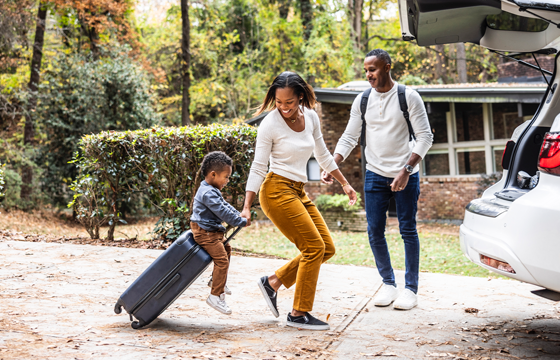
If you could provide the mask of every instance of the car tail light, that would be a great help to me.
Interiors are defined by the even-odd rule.
[[[539,156],[538,166],[541,171],[557,175],[560,175],[560,132],[555,132],[553,133],[546,133],[543,142]]]
[[[498,269],[498,270],[514,274],[516,274],[516,273],[512,267],[506,262],[500,261],[487,256],[481,254],[480,259],[481,263],[494,268]]]

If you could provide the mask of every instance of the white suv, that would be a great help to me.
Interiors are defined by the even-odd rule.
[[[425,46],[461,42],[470,42],[500,52],[556,54],[554,71],[548,78],[549,85],[540,106],[532,120],[518,128],[505,150],[502,161],[504,170],[502,179],[485,191],[481,198],[471,202],[467,207],[463,224],[460,229],[461,247],[466,256],[476,264],[500,274],[545,288],[537,294],[560,301],[560,119],[555,120],[560,112],[560,98],[558,69],[560,44],[560,1],[542,0],[399,0],[403,38],[407,40],[416,40],[418,45]]]

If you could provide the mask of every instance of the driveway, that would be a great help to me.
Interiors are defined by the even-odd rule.
[[[530,294],[536,287],[512,281],[421,273],[420,306],[408,312],[373,307],[370,300],[382,284],[375,268],[325,264],[322,269],[313,314],[331,324],[331,332],[312,332],[285,327],[285,316],[291,308],[293,289],[279,291],[280,318],[276,319],[269,312],[256,285],[257,279],[283,265],[284,260],[233,256],[228,284],[234,294],[226,299],[233,312],[231,316],[221,315],[204,304],[209,290],[206,284],[210,275],[209,269],[156,321],[143,330],[132,330],[128,316],[114,314],[113,307],[120,294],[162,251],[153,250],[14,241],[4,238],[0,244],[0,359],[178,359],[182,358],[215,359],[378,359],[416,359],[437,357],[452,359],[511,359],[522,358],[557,359],[560,355],[560,306]],[[403,280],[403,272],[397,272],[397,280]]]

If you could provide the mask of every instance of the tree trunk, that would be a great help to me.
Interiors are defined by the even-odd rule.
[[[445,45],[441,44],[435,46],[435,50],[437,51],[436,56],[436,80],[437,80],[441,79],[443,83],[447,83],[447,76],[446,63],[444,55],[444,46]]]
[[[37,91],[40,78],[40,72],[43,52],[44,38],[46,24],[47,8],[42,1],[39,5],[36,28],[31,65],[31,70],[30,79],[28,87],[30,96],[25,118],[24,137],[24,145],[31,145],[35,136],[34,113],[37,102]],[[22,168],[22,184],[20,196],[23,199],[28,199],[31,193],[33,177],[33,170],[31,166],[27,165]]]
[[[181,63],[182,81],[182,125],[186,126],[190,125],[190,114],[189,110],[190,104],[190,100],[189,91],[191,82],[189,70],[190,64],[190,31],[189,8],[188,0],[181,0],[182,28],[182,59]]]
[[[355,35],[355,42],[358,50],[362,50],[361,40],[362,22],[362,18],[363,0],[354,0],[354,14],[353,18],[354,22],[353,26]]]
[[[279,12],[279,16],[283,19],[287,19],[289,12],[291,0],[278,0]]]
[[[458,43],[456,44],[457,54],[457,66],[458,82],[461,83],[467,83],[467,70],[466,61],[465,44],[463,43]]]
[[[312,5],[310,0],[299,0],[299,2],[301,13],[303,29],[303,37],[305,41],[309,40],[313,26],[312,22],[313,18],[313,10]]]

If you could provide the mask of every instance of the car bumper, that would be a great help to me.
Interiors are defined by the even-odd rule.
[[[460,226],[460,242],[462,251],[471,261],[480,266],[501,275],[536,285],[541,286],[528,271],[515,254],[509,247],[506,242],[498,238],[469,229],[467,223]],[[515,270],[515,274],[493,268],[482,263],[480,259],[480,255],[484,255],[498,260],[506,262]]]

